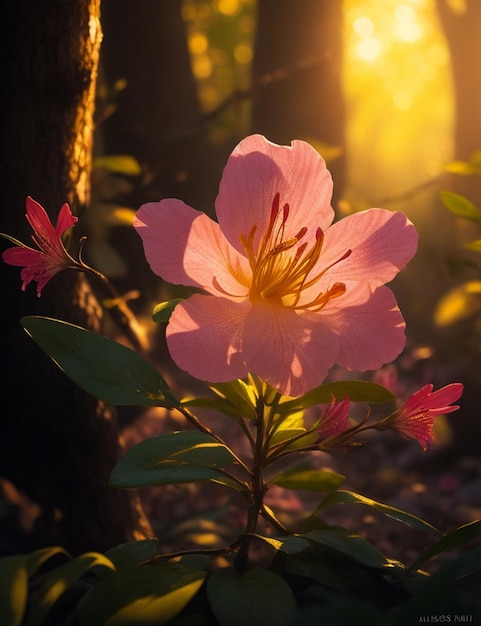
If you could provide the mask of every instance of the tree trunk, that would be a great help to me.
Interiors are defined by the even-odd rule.
[[[115,412],[79,389],[42,353],[20,328],[19,317],[32,314],[47,315],[97,330],[102,328],[101,310],[86,279],[78,273],[61,273],[45,288],[41,299],[36,299],[33,285],[24,294],[20,290],[19,270],[1,263],[2,282],[10,305],[5,308],[2,353],[7,369],[2,372],[2,414],[0,422],[0,474],[41,507],[42,513],[36,520],[34,532],[20,537],[21,545],[12,538],[5,550],[27,550],[50,544],[62,545],[74,554],[86,550],[103,550],[113,545],[151,532],[134,494],[109,489],[108,476],[120,453],[119,436]],[[28,243],[31,233],[24,217],[26,196],[30,195],[42,204],[54,220],[61,205],[68,200],[73,211],[79,213],[88,204],[91,167],[94,100],[101,35],[100,20],[100,0],[10,0],[3,12],[2,37],[8,56],[4,56],[1,105],[4,146],[1,168],[1,230]]]
[[[141,0],[137,3],[130,0],[102,0],[102,24],[104,36],[100,61],[100,80],[107,94],[114,92],[113,86],[121,80],[123,87],[116,96],[103,104],[108,114],[100,121],[96,133],[96,143],[104,154],[127,154],[135,157],[141,165],[142,175],[133,181],[132,190],[115,200],[136,209],[144,202],[157,201],[165,197],[177,197],[197,209],[212,212],[221,169],[213,165],[212,146],[208,142],[206,125],[200,123],[201,113],[195,80],[192,72],[185,25],[182,16],[182,3],[178,0]],[[117,284],[122,292],[134,288],[140,290],[141,296],[135,306],[149,306],[158,297],[161,280],[153,274],[146,262],[140,239],[133,229],[117,229],[110,243],[120,254],[129,249],[129,275],[118,279]]]
[[[103,151],[110,154],[123,153],[131,154],[141,162],[144,170],[143,184],[134,200],[140,202],[168,197],[177,197],[198,207],[205,193],[205,175],[207,168],[205,132],[197,123],[201,115],[195,82],[192,72],[184,22],[182,16],[182,3],[177,0],[142,0],[136,4],[130,0],[102,0],[102,19],[104,38],[101,57],[101,76],[109,89],[117,80],[125,80],[125,86],[117,96],[113,114],[104,121],[99,129]]]
[[[477,0],[466,0],[466,11],[460,13],[453,11],[446,0],[437,0],[438,13],[446,38],[450,53],[454,94],[455,112],[455,125],[454,129],[455,149],[455,159],[468,160],[472,153],[481,150],[481,74],[480,70],[481,48],[481,2]],[[477,177],[469,177],[461,179],[457,179],[455,184],[458,192],[468,196],[470,200],[478,204],[481,204],[481,188]]]
[[[253,84],[258,86],[258,94],[253,103],[252,129],[265,135],[272,141],[287,144],[294,139],[312,140],[344,149],[344,107],[341,84],[342,38],[342,3],[338,0],[259,0],[253,68]],[[328,163],[335,182],[335,193],[338,198],[344,183],[344,156]]]

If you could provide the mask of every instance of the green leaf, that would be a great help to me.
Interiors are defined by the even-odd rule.
[[[239,421],[243,416],[242,410],[238,407],[234,406],[230,401],[222,398],[208,398],[203,397],[199,398],[194,398],[184,399],[181,401],[181,405],[187,407],[200,407],[212,409],[235,419],[235,421]]]
[[[85,553],[63,565],[56,568],[49,572],[43,577],[41,585],[32,595],[30,599],[30,609],[26,623],[26,626],[40,626],[45,623],[45,619],[52,608],[55,604],[72,584],[76,582],[87,571],[96,566],[102,566],[110,570],[115,570],[111,561],[103,555],[95,553]]]
[[[479,594],[481,578],[481,544],[479,546],[462,554],[453,560],[446,561],[433,575],[427,576],[416,588],[412,597],[399,608],[398,616],[394,624],[398,626],[419,622],[419,615],[434,614],[438,615],[447,614],[462,616],[473,616],[469,619],[469,623],[478,624],[481,617],[479,599]],[[409,576],[400,581],[404,587],[417,572],[413,572],[414,563],[409,570]]]
[[[437,327],[445,327],[478,314],[481,310],[481,281],[477,280],[472,280],[451,289],[440,299],[436,306],[434,313],[434,322]]]
[[[375,568],[379,568],[392,567],[391,563],[381,552],[365,539],[346,528],[335,526],[331,526],[312,531],[301,535],[314,544],[322,546],[328,549],[353,559],[359,563]]]
[[[79,626],[129,626],[136,624],[162,626],[174,618],[197,593],[205,578],[205,572],[191,571],[180,565],[171,563],[164,563],[154,566],[137,566],[121,570],[105,578],[87,592],[78,605]]]
[[[93,396],[110,404],[117,405],[160,406],[171,408],[179,406],[166,382],[157,370],[135,351],[108,338],[80,327],[57,320],[43,317],[23,317],[21,322],[27,332],[33,339],[57,364],[69,378]]]
[[[129,155],[107,155],[95,158],[93,164],[94,168],[103,168],[115,173],[134,176],[140,175],[141,171],[140,165],[136,159]]]
[[[284,561],[284,568],[286,572],[304,581],[308,578],[316,584],[316,591],[318,599],[324,599],[326,603],[316,602],[315,606],[337,606],[337,603],[345,603],[356,599],[368,606],[376,606],[387,589],[386,578],[391,578],[392,574],[397,577],[404,572],[403,568],[395,572],[396,563],[392,563],[392,567],[373,568],[347,558],[341,553],[336,553],[318,545],[311,545],[308,549],[296,554],[287,554]],[[311,626],[328,626],[345,624],[341,621],[328,619],[327,622],[319,621],[314,621]],[[357,620],[352,623],[357,625]]]
[[[208,385],[217,396],[210,398],[191,398],[182,400],[182,406],[193,406],[211,408],[221,413],[234,418],[238,423],[242,418],[255,419],[256,415],[256,398],[255,391],[251,385],[240,379],[226,383],[210,384]]]
[[[346,477],[330,470],[314,469],[310,469],[303,466],[296,466],[282,472],[269,482],[288,489],[297,489],[328,492],[335,490],[344,482]]]
[[[311,390],[299,398],[291,399],[287,401],[282,400],[279,405],[279,411],[290,412],[299,411],[318,404],[330,404],[333,395],[337,402],[348,396],[351,402],[355,402],[378,403],[392,401],[394,398],[393,394],[383,386],[368,381],[356,380],[354,381],[341,381],[324,384]]]
[[[276,537],[266,536],[255,533],[246,533],[242,536],[250,536],[259,540],[270,546],[276,550],[291,554],[295,554],[304,550],[309,546],[309,542],[303,537],[296,535],[288,535],[281,537]]]
[[[110,477],[110,484],[115,487],[124,488],[131,488],[155,485],[184,483],[210,480],[240,490],[239,484],[221,471],[224,467],[235,462],[236,458],[228,448],[209,435],[198,431],[179,431],[145,440],[130,449],[114,468]]]
[[[130,566],[139,565],[153,557],[157,551],[158,543],[158,539],[143,539],[145,540],[133,541],[117,545],[112,548],[105,553],[106,557],[111,560],[117,570],[124,569]]]
[[[470,157],[469,161],[465,161],[455,160],[447,163],[444,168],[448,172],[460,175],[468,175],[477,174],[481,173],[481,150],[473,153]]]
[[[427,549],[409,568],[409,572],[417,570],[426,562],[430,560],[434,557],[442,553],[452,549],[473,539],[481,535],[481,520],[477,520],[466,524],[458,528],[454,531],[444,536],[438,541]]]
[[[274,433],[270,439],[270,448],[275,447],[276,445],[284,443],[283,450],[293,450],[309,446],[315,443],[319,437],[316,429],[312,432],[308,432],[304,425],[304,412],[301,411],[286,415],[281,411],[279,417],[273,425]],[[293,441],[287,445],[288,440]]]
[[[481,211],[471,202],[466,198],[453,192],[447,191],[440,191],[440,198],[445,207],[454,214],[465,218],[475,222],[481,222]]]
[[[386,516],[403,523],[417,530],[423,531],[438,537],[442,537],[442,533],[429,523],[411,514],[391,506],[378,502],[354,492],[340,490],[329,493],[318,507],[317,511],[336,504],[362,504],[372,508]]]
[[[248,418],[255,419],[256,415],[256,409],[257,399],[255,387],[241,379],[237,379],[226,383],[222,383],[210,384],[209,386],[219,397],[228,400],[232,406],[236,407],[242,416]]]
[[[464,248],[477,252],[481,252],[481,239],[478,239],[471,242],[464,244]]]
[[[152,318],[154,322],[159,323],[168,322],[173,311],[176,305],[184,299],[182,298],[175,298],[167,301],[162,302],[156,305],[154,309],[152,314]]]
[[[25,612],[28,594],[28,574],[26,564],[26,557],[23,555],[15,555],[6,557],[0,558],[0,613],[6,626],[20,626]]]
[[[56,546],[52,547],[42,548],[26,555],[26,566],[29,577],[33,575],[41,566],[49,560],[60,555],[62,556],[64,560],[70,560],[70,556],[63,548]]]
[[[292,591],[288,584],[279,574],[265,570],[255,569],[249,570],[243,574],[239,574],[232,568],[225,568],[215,571],[207,582],[207,593],[210,604],[215,616],[222,626],[284,626],[296,616],[296,602]]]

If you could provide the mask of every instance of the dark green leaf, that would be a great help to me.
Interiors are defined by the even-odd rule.
[[[419,616],[433,614],[438,615],[447,614],[462,617],[466,616],[465,622],[476,624],[481,623],[481,607],[479,601],[479,591],[481,587],[481,546],[468,551],[453,560],[445,562],[433,575],[425,576],[424,581],[417,585],[413,596],[400,609],[392,626],[403,626],[407,624],[419,622]],[[413,575],[419,574],[410,568],[409,575],[405,580],[401,581],[404,587],[409,582]]]
[[[310,542],[324,547],[351,558],[360,563],[370,567],[379,568],[391,567],[390,561],[376,548],[365,539],[346,528],[335,526],[328,527],[308,532],[303,535]]]
[[[220,470],[236,461],[235,457],[229,449],[209,435],[198,431],[180,431],[151,438],[141,442],[129,450],[117,464],[111,474],[110,483],[113,487],[127,488],[166,484],[186,483],[207,480],[211,480],[238,489],[240,485]]]
[[[333,602],[328,602],[319,606],[315,605],[305,610],[292,626],[372,626],[393,626],[393,624],[387,622],[385,615],[369,604],[364,600],[352,601],[347,598],[342,597]],[[410,622],[405,622],[404,626]]]
[[[319,585],[317,593],[330,604],[332,602],[344,602],[356,598],[367,604],[371,602],[375,605],[386,590],[386,579],[394,574],[398,578],[404,571],[397,562],[388,561],[389,565],[385,567],[377,567],[367,566],[344,555],[319,545],[312,544],[308,549],[299,553],[286,555],[284,562],[285,571],[302,579],[310,579]]]
[[[429,533],[438,537],[442,536],[441,532],[427,522],[411,514],[396,508],[370,499],[354,492],[339,490],[328,494],[319,506],[318,510],[337,504],[364,504],[391,518],[403,523],[417,530]]]
[[[460,527],[443,537],[429,548],[410,566],[409,571],[414,571],[418,569],[426,562],[443,552],[450,550],[481,535],[481,520],[476,520]]]
[[[273,572],[257,569],[252,569],[240,575],[232,568],[225,568],[215,571],[207,581],[207,592],[210,604],[217,619],[223,626],[284,626],[296,615],[296,602],[292,591],[284,579],[279,575]]]
[[[78,612],[80,626],[130,626],[136,624],[161,626],[167,623],[185,607],[198,591],[205,577],[205,573],[200,571],[191,571],[180,565],[168,563],[152,566],[137,566],[124,569],[105,578],[89,590],[79,603]]]
[[[284,471],[269,482],[285,488],[328,492],[336,489],[344,482],[345,477],[335,472],[329,470],[313,469],[307,469],[303,467],[295,467]]]
[[[26,626],[42,626],[45,622],[47,615],[55,604],[72,584],[76,582],[87,570],[97,566],[102,566],[108,570],[115,570],[112,562],[103,555],[94,553],[87,553],[79,556],[64,564],[50,571],[43,577],[41,586],[33,593],[30,599],[30,610],[26,622]]]
[[[317,545],[311,545],[308,549],[298,553],[288,555],[284,565],[286,572],[304,578],[308,578],[325,587],[328,597],[336,591],[342,597],[347,597],[348,591],[358,584],[358,581],[364,583],[366,579],[366,571],[361,572],[361,565],[353,562],[346,563],[346,559],[341,555],[336,555]]]
[[[70,560],[70,556],[63,548],[56,546],[53,547],[43,548],[30,553],[26,555],[26,561],[25,561],[29,577],[33,575],[41,566],[49,560],[61,556],[64,561]]]
[[[108,338],[80,327],[57,320],[41,317],[24,317],[21,322],[27,332],[42,349],[53,359],[68,377],[93,396],[110,404],[119,405],[160,406],[172,408],[178,405],[166,382],[157,370],[141,356],[132,350]]]
[[[168,322],[173,311],[176,305],[184,299],[182,298],[175,298],[170,300],[162,302],[156,305],[154,309],[152,314],[152,318],[154,322],[159,323]]]
[[[139,565],[153,557],[156,552],[158,545],[157,539],[143,539],[145,540],[133,541],[117,545],[106,552],[105,556],[111,560],[117,570],[123,569],[130,566]]]
[[[342,381],[324,384],[311,390],[304,395],[287,401],[282,401],[279,405],[279,411],[286,412],[293,412],[305,409],[318,404],[330,404],[333,395],[338,402],[347,396],[353,402],[378,403],[392,401],[394,398],[393,394],[383,386],[367,381],[361,381]]]

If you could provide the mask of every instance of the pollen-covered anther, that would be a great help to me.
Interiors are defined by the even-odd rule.
[[[317,283],[329,268],[351,255],[350,249],[338,260],[311,276],[312,272],[317,268],[324,241],[324,234],[319,227],[316,232],[314,243],[309,247],[308,241],[300,242],[308,234],[308,228],[304,225],[293,237],[285,238],[290,210],[289,204],[285,203],[280,211],[280,194],[276,193],[272,203],[270,217],[266,230],[259,240],[256,251],[254,248],[254,237],[258,229],[256,224],[252,226],[247,236],[241,235],[240,240],[246,252],[252,271],[252,278],[249,294],[251,301],[266,300],[271,303],[297,309],[320,310],[332,298],[338,297],[345,292],[345,284],[336,283],[307,303],[301,303],[301,294]]]

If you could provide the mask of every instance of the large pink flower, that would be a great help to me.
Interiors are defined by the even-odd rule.
[[[26,217],[34,232],[32,239],[39,249],[33,249],[6,235],[4,236],[15,243],[17,247],[7,249],[2,254],[3,261],[14,266],[23,267],[20,275],[23,282],[22,291],[32,281],[37,281],[37,294],[40,298],[42,289],[58,272],[69,267],[76,267],[80,264],[68,254],[62,241],[62,236],[68,228],[77,223],[77,217],[73,216],[68,205],[64,203],[59,212],[55,228],[42,206],[30,197],[26,199]]]
[[[352,215],[331,226],[335,212],[331,209],[332,180],[323,160],[310,144],[296,140],[289,146],[279,146],[258,135],[252,135],[240,142],[231,155],[224,170],[216,203],[218,223],[174,198],[144,204],[138,211],[134,224],[143,241],[146,257],[153,271],[168,282],[199,288],[208,293],[197,293],[176,306],[167,328],[168,347],[177,365],[199,379],[220,382],[245,377],[248,371],[255,373],[285,394],[298,395],[321,383],[333,363],[359,370],[374,369],[395,358],[405,346],[404,322],[392,292],[385,286],[414,255],[417,244],[417,232],[403,213],[374,209]]]
[[[451,404],[459,399],[463,391],[463,383],[452,383],[433,392],[433,384],[427,384],[412,394],[403,406],[382,422],[387,428],[398,431],[404,438],[417,440],[425,451],[432,444],[433,440],[432,430],[436,416],[448,414],[459,409],[459,405]]]

